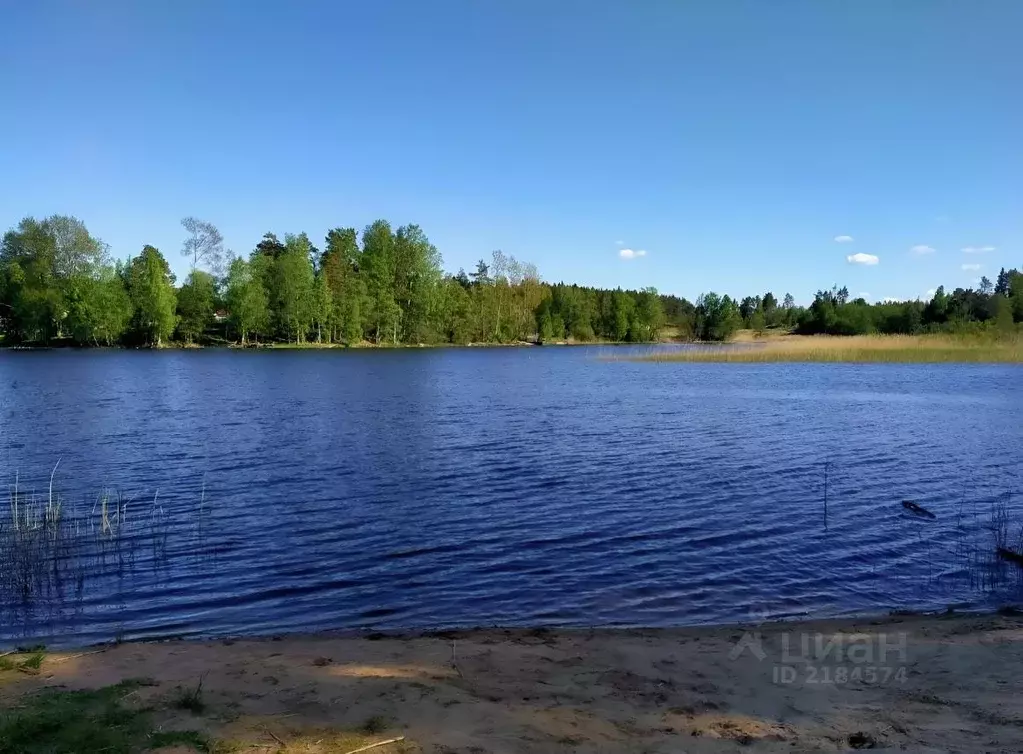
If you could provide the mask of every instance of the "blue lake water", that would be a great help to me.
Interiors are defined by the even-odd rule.
[[[100,491],[115,488],[122,496],[125,531],[161,530],[125,557],[107,553],[45,605],[6,590],[0,609],[0,641],[36,636],[56,644],[158,636],[213,636],[361,628],[377,630],[482,625],[661,626],[937,608],[956,601],[984,608],[1019,597],[1018,584],[981,588],[959,556],[963,537],[982,542],[992,506],[1006,500],[1018,528],[1023,519],[1020,485],[1023,468],[1023,369],[1015,366],[934,365],[638,363],[600,358],[628,354],[625,348],[525,348],[331,352],[127,351],[0,352],[0,473],[7,488],[48,500],[51,470],[66,513],[93,521]],[[939,515],[933,524],[904,516],[900,500],[915,499]],[[11,526],[4,496],[0,520]]]

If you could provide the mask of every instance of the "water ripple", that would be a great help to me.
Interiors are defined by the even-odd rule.
[[[765,612],[774,617],[843,615],[962,602],[988,606],[1008,593],[977,588],[977,571],[960,557],[961,538],[986,538],[990,510],[1019,486],[1023,460],[1023,379],[1013,366],[631,364],[598,361],[588,348],[367,353],[91,352],[0,353],[0,472],[41,493],[57,458],[62,459],[56,481],[70,509],[88,513],[103,488],[117,487],[130,499],[128,518],[142,522],[158,507],[166,521],[166,542],[136,541],[130,560],[103,559],[71,608],[3,604],[0,640],[32,634],[56,643],[159,636],[204,636],[356,628],[386,629],[482,625],[659,626],[740,621]],[[905,517],[898,502],[916,498],[940,516],[933,524]],[[1008,502],[1021,519],[1020,498]]]

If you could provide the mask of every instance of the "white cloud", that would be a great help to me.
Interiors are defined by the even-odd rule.
[[[838,243],[850,243],[854,241],[853,237],[848,235],[839,235],[834,238],[834,241]]]
[[[996,250],[996,247],[992,246],[970,246],[962,248],[962,252],[969,254],[975,254],[991,252]]]
[[[872,266],[879,264],[879,257],[875,255],[867,254],[861,252],[846,257],[848,263],[861,265]]]
[[[860,292],[856,294],[856,298],[870,299],[872,295],[868,292]]]
[[[938,291],[934,288],[927,290],[925,295],[928,300],[932,299],[936,293]]]
[[[930,246],[921,244],[911,247],[910,251],[915,254],[920,255],[924,255],[933,253],[937,250]]]
[[[644,250],[633,250],[628,248],[624,248],[619,251],[619,255],[621,259],[628,260],[646,256],[647,252]]]
[[[962,264],[961,269],[965,271],[978,271],[983,268],[981,264]]]

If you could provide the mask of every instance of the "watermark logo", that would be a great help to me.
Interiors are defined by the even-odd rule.
[[[909,659],[908,635],[904,632],[852,633],[833,632],[818,632],[799,629],[773,632],[768,640],[759,628],[770,613],[759,606],[751,609],[751,617],[757,628],[744,631],[729,652],[729,660],[749,659],[772,663],[772,681],[777,684],[788,685],[799,683],[829,685],[852,683],[878,685],[906,682]]]

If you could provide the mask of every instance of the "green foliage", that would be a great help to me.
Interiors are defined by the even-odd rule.
[[[636,297],[636,312],[630,324],[630,340],[637,342],[647,342],[656,340],[665,322],[665,318],[662,300],[655,288],[649,287],[640,292]]]
[[[267,269],[272,263],[272,258],[255,253],[250,263],[238,257],[232,261],[229,270],[226,295],[227,306],[230,312],[230,321],[244,346],[248,336],[258,337],[267,331],[270,321],[268,299],[264,283],[268,276]]]
[[[316,339],[318,343],[324,342],[324,334],[328,344],[332,339],[332,329],[334,313],[333,298],[325,276],[321,273],[315,277],[312,295],[312,305],[313,321],[316,331]]]
[[[763,311],[759,306],[751,315],[749,325],[749,327],[759,333],[763,332],[766,326],[766,319]]]
[[[559,284],[548,287],[539,282],[538,276],[524,280],[522,286],[532,296],[523,303],[533,311],[532,322],[525,326],[521,319],[516,322],[517,339],[525,339],[534,331],[542,342],[557,342],[569,337],[583,342],[596,339],[626,342],[644,342],[656,339],[666,319],[664,304],[656,289],[650,288],[637,292],[618,289],[612,291]]]
[[[1014,320],[1017,322],[1023,322],[1023,273],[1019,272],[1015,270],[1011,270],[1007,275],[1008,286],[1007,295],[1012,305]]]
[[[176,298],[173,286],[173,277],[166,261],[157,248],[147,245],[139,256],[131,260],[128,267],[128,293],[134,308],[133,328],[136,336],[141,342],[158,347],[174,332],[176,321]]]
[[[390,336],[397,343],[397,329],[400,310],[395,299],[394,237],[390,224],[383,220],[378,220],[366,228],[363,234],[363,251],[361,261],[361,272],[367,290],[365,314],[368,332],[375,342],[380,343]]]
[[[123,282],[112,269],[106,268],[98,271],[95,277],[83,277],[70,287],[67,299],[68,307],[67,321],[70,334],[78,345],[93,345],[112,346],[118,342],[127,329],[133,313],[133,307]]]
[[[994,326],[997,332],[1001,334],[1012,334],[1015,330],[1012,302],[1006,296],[995,296]]]
[[[314,317],[314,273],[310,259],[315,250],[304,233],[297,236],[286,235],[285,249],[274,262],[270,276],[271,285],[269,298],[279,334],[289,341],[300,343],[305,341]]]
[[[95,309],[107,300],[94,290],[96,283],[109,277],[111,270],[106,258],[106,245],[90,235],[82,222],[72,217],[55,215],[42,221],[29,217],[22,220],[17,228],[6,233],[0,246],[0,309],[5,313],[5,333],[20,342],[41,343],[70,336],[69,330],[73,324],[84,342],[88,342],[92,334],[90,322],[103,314]],[[73,323],[67,320],[74,305],[78,319]]]
[[[771,328],[794,328],[802,334],[912,334],[938,331],[1008,333],[1023,317],[1023,273],[1002,269],[993,284],[984,278],[977,289],[937,290],[931,300],[870,304],[862,299],[851,300],[845,287],[818,291],[812,304],[803,310],[787,292],[781,301],[770,291],[737,299],[708,292],[694,303],[650,288],[638,291],[543,283],[535,267],[498,250],[471,271],[444,276],[440,254],[420,226],[373,222],[360,234],[353,228],[336,227],[327,233],[322,255],[305,233],[283,237],[267,232],[247,259],[236,258],[222,271],[223,239],[213,225],[190,217],[182,222],[189,234],[182,249],[194,268],[179,290],[161,253],[150,245],[124,267],[109,264],[106,247],[74,217],[54,216],[41,221],[30,217],[4,235],[0,250],[0,337],[6,343],[73,342],[80,345],[113,345],[119,342],[163,345],[173,334],[185,344],[218,335],[216,309],[227,308],[226,336],[240,341],[281,340],[300,345],[311,339],[323,344],[486,343],[586,341],[649,342],[659,339],[667,326],[678,339],[727,340],[742,326],[761,332]]]
[[[956,288],[951,294],[939,286],[928,301],[884,302],[872,305],[861,299],[850,301],[844,290],[818,291],[811,306],[798,317],[797,330],[800,334],[860,335],[867,334],[912,334],[941,331],[979,335],[987,332],[1014,333],[1013,322],[1023,321],[1023,277],[1015,270],[1002,270],[995,285],[983,284],[977,289]],[[1014,289],[1011,283],[1019,281]]]
[[[177,292],[178,336],[188,344],[202,337],[213,320],[216,303],[216,282],[212,275],[202,270],[194,269],[190,274],[186,282]]]
[[[247,260],[232,259],[222,281],[199,267],[219,268],[223,241],[215,226],[189,217],[182,222],[189,234],[183,248],[194,269],[177,292],[165,259],[152,247],[117,271],[104,262],[105,247],[89,238],[80,223],[70,220],[36,221],[29,218],[5,237],[0,275],[0,329],[9,340],[39,342],[70,336],[77,344],[111,345],[119,341],[162,345],[172,334],[185,343],[200,341],[212,331],[216,307],[225,306],[228,316],[227,334],[244,344],[253,339],[280,339],[300,344],[313,337],[317,342],[355,344],[365,339],[382,344],[415,343],[504,343],[529,340],[610,340],[639,342],[657,339],[662,325],[674,324],[685,337],[691,337],[694,307],[683,299],[661,296],[652,288],[640,292],[543,284],[535,267],[496,250],[489,264],[481,259],[472,275],[443,276],[440,255],[419,225],[404,225],[394,230],[384,219],[367,226],[360,239],[354,228],[334,228],[327,235],[322,256],[305,234],[287,235],[283,243],[272,232],[265,235]],[[74,274],[59,285],[57,270]]]
[[[700,340],[715,341],[721,341],[728,340],[743,324],[742,318],[739,307],[728,295],[722,296],[712,292],[700,297],[697,302],[696,311],[696,335]]]
[[[335,228],[328,232],[326,239],[326,247],[320,262],[320,275],[325,278],[329,291],[331,311],[328,318],[330,338],[350,344],[359,342],[363,335],[363,311],[367,297],[364,280],[359,270],[362,253],[358,245],[358,234],[354,228]]]

